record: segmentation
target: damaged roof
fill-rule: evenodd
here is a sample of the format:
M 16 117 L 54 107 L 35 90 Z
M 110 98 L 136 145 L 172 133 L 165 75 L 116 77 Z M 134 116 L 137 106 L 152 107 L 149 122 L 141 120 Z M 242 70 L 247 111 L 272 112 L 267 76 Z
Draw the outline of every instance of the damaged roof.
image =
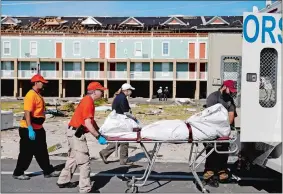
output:
M 43 31 L 46 33 L 50 32 L 65 33 L 78 33 L 101 32 L 148 32 L 152 31 L 183 32 L 188 32 L 217 30 L 221 31 L 230 30 L 238 31 L 242 29 L 243 16 L 183 16 L 161 17 L 108 17 L 80 16 L 66 17 L 54 16 L 39 17 L 17 16 L 6 16 L 1 18 L 2 32 L 20 32 L 39 33 Z

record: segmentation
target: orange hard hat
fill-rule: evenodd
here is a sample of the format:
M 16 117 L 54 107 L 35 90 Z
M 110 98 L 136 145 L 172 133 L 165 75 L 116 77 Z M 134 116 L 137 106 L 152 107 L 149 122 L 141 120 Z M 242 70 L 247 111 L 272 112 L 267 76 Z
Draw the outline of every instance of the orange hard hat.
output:
M 92 82 L 88 85 L 87 89 L 88 91 L 95 90 L 106 90 L 108 89 L 104 87 L 98 82 Z
M 43 78 L 40 74 L 35 74 L 37 75 L 34 75 L 31 79 L 32 84 L 33 82 L 37 82 L 48 83 L 48 81 Z

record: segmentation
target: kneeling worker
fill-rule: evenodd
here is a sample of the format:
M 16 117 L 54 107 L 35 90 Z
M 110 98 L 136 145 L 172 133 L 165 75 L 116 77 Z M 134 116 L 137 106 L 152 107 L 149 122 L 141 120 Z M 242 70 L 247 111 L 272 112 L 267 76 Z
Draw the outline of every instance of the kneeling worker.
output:
M 84 134 L 90 132 L 98 141 L 102 145 L 107 144 L 107 140 L 102 136 L 98 132 L 99 128 L 96 123 L 94 119 L 94 114 L 95 110 L 94 101 L 101 98 L 104 90 L 107 90 L 100 83 L 96 82 L 91 82 L 87 88 L 87 95 L 82 99 L 80 103 L 76 109 L 72 118 L 68 125 L 67 136 L 68 142 L 70 147 L 69 151 L 69 155 L 64 168 L 61 173 L 57 182 L 57 185 L 61 188 L 72 188 L 77 186 L 70 182 L 73 174 L 78 166 L 80 170 L 79 187 L 81 192 L 87 193 L 91 191 L 90 170 L 89 150 L 87 146 L 86 138 Z
M 130 118 L 131 118 L 137 122 L 136 118 L 132 115 L 128 100 L 127 101 L 127 96 L 129 96 L 132 94 L 132 90 L 136 90 L 130 84 L 126 83 L 122 85 L 120 94 L 117 95 L 114 100 L 112 104 L 112 110 L 115 110 L 117 114 L 122 114 L 126 115 Z M 131 163 L 128 159 L 128 151 L 129 143 L 118 143 L 118 146 L 120 146 L 120 164 L 122 165 L 126 165 Z M 101 158 L 106 165 L 108 163 L 107 158 L 114 152 L 116 147 L 116 143 L 109 143 L 109 145 L 99 153 Z
M 49 83 L 41 75 L 37 74 L 31 78 L 31 83 L 33 83 L 33 87 L 26 95 L 24 99 L 24 116 L 20 123 L 19 133 L 20 137 L 20 152 L 18 158 L 16 169 L 14 170 L 13 177 L 20 180 L 28 180 L 31 178 L 23 173 L 28 169 L 33 157 L 35 155 L 36 160 L 43 172 L 45 178 L 52 177 L 59 177 L 59 172 L 54 171 L 54 167 L 50 163 L 46 140 L 46 133 L 43 127 L 43 124 L 45 120 L 45 103 L 43 98 L 40 94 L 44 84 Z
M 212 154 L 207 157 L 205 164 L 205 171 L 203 177 L 204 181 L 209 184 L 213 186 L 217 186 L 218 184 L 213 178 L 214 174 L 217 173 L 219 182 L 225 182 L 229 179 L 229 175 L 227 169 L 227 164 L 229 155 L 227 154 L 219 154 L 214 151 Z M 237 91 L 234 86 L 235 82 L 232 80 L 226 80 L 218 91 L 212 93 L 208 96 L 207 101 L 207 107 L 210 107 L 218 103 L 220 103 L 228 110 L 229 120 L 231 126 L 234 126 L 234 120 L 236 116 L 237 118 L 236 107 L 233 99 L 231 95 L 231 94 L 237 92 Z M 218 144 L 219 148 L 216 148 L 220 151 L 228 151 L 229 147 L 229 143 L 224 143 L 226 144 Z M 206 149 L 206 154 L 208 154 L 212 148 L 213 147 L 210 147 Z

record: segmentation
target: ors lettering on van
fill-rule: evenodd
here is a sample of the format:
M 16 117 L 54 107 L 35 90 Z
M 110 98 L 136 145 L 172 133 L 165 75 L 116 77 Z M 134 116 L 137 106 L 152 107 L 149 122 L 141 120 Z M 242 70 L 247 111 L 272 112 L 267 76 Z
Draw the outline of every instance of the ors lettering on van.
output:
M 271 43 L 275 44 L 278 43 L 282 44 L 282 17 L 266 15 L 258 15 L 250 14 L 245 17 L 243 25 L 243 36 L 246 42 L 253 43 L 259 40 L 263 43 Z

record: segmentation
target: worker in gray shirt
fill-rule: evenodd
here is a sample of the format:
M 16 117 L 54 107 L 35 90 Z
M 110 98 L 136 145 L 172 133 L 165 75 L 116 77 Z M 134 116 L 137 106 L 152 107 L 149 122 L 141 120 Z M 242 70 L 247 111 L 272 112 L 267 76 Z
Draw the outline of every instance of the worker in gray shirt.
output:
M 214 151 L 212 154 L 207 157 L 205 164 L 205 168 L 203 178 L 205 183 L 217 187 L 219 182 L 223 183 L 228 181 L 230 177 L 229 178 L 229 174 L 227 170 L 227 164 L 229 155 L 227 154 L 219 154 Z M 237 118 L 236 107 L 233 99 L 231 96 L 232 93 L 236 93 L 237 91 L 235 88 L 235 82 L 232 80 L 227 80 L 223 82 L 223 84 L 219 90 L 212 93 L 208 96 L 206 104 L 207 107 L 210 107 L 216 104 L 221 103 L 228 111 L 229 117 L 229 121 L 231 126 L 234 126 L 234 120 L 236 116 Z M 225 143 L 224 145 L 223 143 L 218 145 L 219 146 L 218 150 L 221 151 L 228 151 L 229 147 L 229 143 Z M 209 147 L 206 150 L 207 155 L 213 147 Z M 213 179 L 214 175 L 217 175 L 218 179 Z M 208 144 L 204 144 L 205 147 Z

